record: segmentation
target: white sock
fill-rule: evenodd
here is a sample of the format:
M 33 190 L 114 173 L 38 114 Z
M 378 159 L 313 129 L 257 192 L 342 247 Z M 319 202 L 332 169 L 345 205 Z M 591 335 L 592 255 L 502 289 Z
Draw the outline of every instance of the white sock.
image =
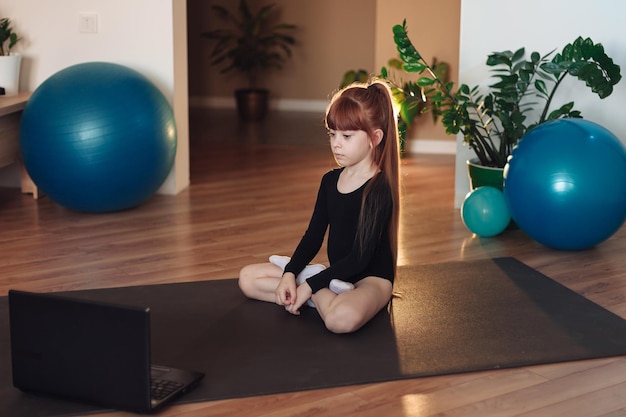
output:
M 296 281 L 297 285 L 301 284 L 309 278 L 313 276 L 326 269 L 325 265 L 319 264 L 310 264 L 305 267 L 301 273 L 297 276 Z
M 349 282 L 344 281 L 337 279 L 332 279 L 329 285 L 329 289 L 333 292 L 338 295 L 351 290 L 355 288 L 353 284 Z
M 290 261 L 290 257 L 286 256 L 277 255 L 273 255 L 269 257 L 270 264 L 271 263 L 283 269 L 284 269 L 289 262 Z
M 297 285 L 302 284 L 305 280 L 318 273 L 326 269 L 325 265 L 319 264 L 308 264 L 300 273 L 296 278 Z M 273 255 L 269 257 L 270 264 L 271 263 L 283 269 L 284 269 L 289 262 L 290 262 L 291 258 L 287 256 Z
M 305 267 L 305 268 L 298 276 L 296 280 L 297 285 L 301 284 L 310 277 L 326 269 L 324 265 L 320 264 L 312 264 Z M 333 292 L 338 295 L 355 288 L 353 284 L 348 282 L 337 279 L 332 279 L 329 285 L 329 289 Z M 273 264 L 284 269 L 289 262 L 291 258 L 287 256 L 275 255 L 269 256 L 269 261 Z
M 326 269 L 325 265 L 319 264 L 310 264 L 305 267 L 296 278 L 296 284 L 300 285 L 309 278 Z M 291 259 L 290 257 L 286 256 L 277 255 L 273 255 L 268 259 L 271 263 L 283 269 L 284 269 Z M 313 302 L 310 298 L 306 303 L 311 307 L 316 308 Z

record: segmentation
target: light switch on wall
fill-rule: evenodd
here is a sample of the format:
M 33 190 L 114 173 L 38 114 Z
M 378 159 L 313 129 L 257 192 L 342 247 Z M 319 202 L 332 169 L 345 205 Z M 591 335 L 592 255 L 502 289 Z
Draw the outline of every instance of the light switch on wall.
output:
M 98 33 L 98 15 L 95 13 L 79 13 L 79 33 Z

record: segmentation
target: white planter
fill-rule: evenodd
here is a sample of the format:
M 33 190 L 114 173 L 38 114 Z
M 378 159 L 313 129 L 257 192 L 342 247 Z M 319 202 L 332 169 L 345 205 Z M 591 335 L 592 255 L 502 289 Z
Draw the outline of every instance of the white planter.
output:
M 0 56 L 0 87 L 5 88 L 5 96 L 14 96 L 18 94 L 19 90 L 19 80 L 21 61 L 22 56 L 18 54 L 13 54 L 6 56 Z

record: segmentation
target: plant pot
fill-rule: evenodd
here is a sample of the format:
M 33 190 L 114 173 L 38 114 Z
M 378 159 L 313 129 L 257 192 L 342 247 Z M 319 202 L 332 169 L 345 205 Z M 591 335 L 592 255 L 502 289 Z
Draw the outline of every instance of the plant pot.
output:
M 5 96 L 16 96 L 19 91 L 19 80 L 21 61 L 21 55 L 17 54 L 13 54 L 6 56 L 0 56 L 0 87 L 4 88 L 5 92 Z
M 235 91 L 235 95 L 238 113 L 241 119 L 247 121 L 259 121 L 264 119 L 267 114 L 269 106 L 269 91 L 265 89 L 240 89 Z
M 477 159 L 467 160 L 468 173 L 470 184 L 470 188 L 473 189 L 483 186 L 490 186 L 498 189 L 503 190 L 503 168 L 489 167 L 481 165 L 480 164 Z

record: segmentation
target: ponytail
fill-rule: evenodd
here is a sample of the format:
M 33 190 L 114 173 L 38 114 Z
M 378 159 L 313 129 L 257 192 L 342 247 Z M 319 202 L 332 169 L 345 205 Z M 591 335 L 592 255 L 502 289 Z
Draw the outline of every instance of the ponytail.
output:
M 368 242 L 374 242 L 377 237 L 372 235 L 375 224 L 379 221 L 378 217 L 384 212 L 389 212 L 381 206 L 381 202 L 389 201 L 389 192 L 392 200 L 391 215 L 389 222 L 389 239 L 394 259 L 394 267 L 397 262 L 400 207 L 400 172 L 399 136 L 397 129 L 396 117 L 393 106 L 391 92 L 389 86 L 380 80 L 373 80 L 367 84 L 353 84 L 338 92 L 333 98 L 327 112 L 326 121 L 327 128 L 338 130 L 364 130 L 370 138 L 374 138 L 374 133 L 378 128 L 384 133 L 379 145 L 373 148 L 372 160 L 377 169 L 375 175 L 368 183 L 364 191 L 359 219 L 359 226 L 356 238 L 360 247 L 361 253 L 365 252 Z

